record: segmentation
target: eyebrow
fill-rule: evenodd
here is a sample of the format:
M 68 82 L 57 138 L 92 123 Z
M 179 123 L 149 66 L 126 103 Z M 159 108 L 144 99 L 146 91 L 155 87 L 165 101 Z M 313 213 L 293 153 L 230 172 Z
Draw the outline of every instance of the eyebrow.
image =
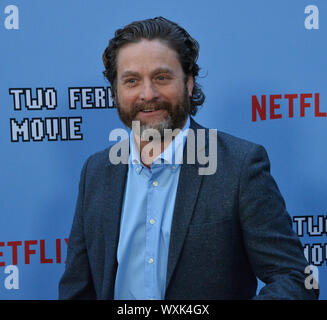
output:
M 135 77 L 139 76 L 139 73 L 137 72 L 126 70 L 128 71 L 124 71 L 121 76 L 120 78 L 123 79 L 130 76 L 137 76 Z
M 163 68 L 159 68 L 155 69 L 152 73 L 152 76 L 158 74 L 164 73 L 173 75 L 175 74 L 173 70 L 167 67 Z
M 154 70 L 151 74 L 151 76 L 153 76 L 157 74 L 165 73 L 168 74 L 173 75 L 175 74 L 173 70 L 165 67 L 166 68 L 158 68 Z M 123 72 L 120 78 L 121 79 L 123 79 L 132 76 L 139 77 L 140 75 L 139 73 L 134 71 L 128 70 L 127 70 Z

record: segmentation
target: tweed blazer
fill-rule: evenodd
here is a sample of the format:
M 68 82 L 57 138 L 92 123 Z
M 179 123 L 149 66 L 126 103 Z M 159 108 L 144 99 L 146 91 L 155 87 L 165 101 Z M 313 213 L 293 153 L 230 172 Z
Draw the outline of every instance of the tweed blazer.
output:
M 316 299 L 316 292 L 304 288 L 305 277 L 304 270 L 308 264 L 303 253 L 303 248 L 298 238 L 292 229 L 292 223 L 277 185 L 270 173 L 270 163 L 265 149 L 261 146 L 217 131 L 217 171 L 210 175 L 199 175 L 199 161 L 192 164 L 182 163 L 172 222 L 167 271 L 165 300 L 185 299 L 187 300 L 240 299 Z M 108 148 L 89 157 L 82 168 L 76 210 L 69 238 L 66 267 L 59 284 L 59 299 L 113 299 L 115 279 L 117 267 L 117 251 L 120 228 L 120 218 L 128 165 L 110 163 Z M 257 277 L 266 284 L 256 296 Z M 205 129 L 191 119 L 190 129 Z M 209 145 L 207 136 L 205 149 Z

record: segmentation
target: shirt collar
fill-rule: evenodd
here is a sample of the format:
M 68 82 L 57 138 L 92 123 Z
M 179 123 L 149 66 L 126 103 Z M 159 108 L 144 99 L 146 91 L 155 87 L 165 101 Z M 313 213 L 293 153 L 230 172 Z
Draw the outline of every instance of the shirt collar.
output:
M 162 160 L 166 164 L 174 164 L 178 166 L 182 163 L 183 157 L 183 151 L 186 139 L 190 125 L 190 117 L 188 117 L 186 123 L 179 133 L 161 154 L 156 157 L 152 164 L 160 164 Z M 137 164 L 144 166 L 141 161 L 139 151 L 136 142 L 134 138 L 133 131 L 130 131 L 130 147 L 131 151 L 129 159 L 129 164 Z

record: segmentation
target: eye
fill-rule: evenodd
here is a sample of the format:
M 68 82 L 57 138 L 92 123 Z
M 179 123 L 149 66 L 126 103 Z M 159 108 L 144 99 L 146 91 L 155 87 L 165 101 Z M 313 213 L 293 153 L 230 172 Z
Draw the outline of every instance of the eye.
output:
M 129 86 L 133 86 L 137 83 L 137 79 L 133 78 L 128 78 L 130 79 L 126 79 L 124 82 L 125 85 Z
M 158 75 L 156 78 L 157 81 L 161 83 L 168 83 L 171 78 L 170 76 L 166 75 Z

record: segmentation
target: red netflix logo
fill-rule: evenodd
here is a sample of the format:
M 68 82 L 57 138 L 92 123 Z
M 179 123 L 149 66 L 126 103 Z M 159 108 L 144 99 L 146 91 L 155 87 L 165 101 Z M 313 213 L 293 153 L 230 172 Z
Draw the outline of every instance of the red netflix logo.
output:
M 68 243 L 68 238 L 61 239 L 55 239 L 55 250 L 51 252 L 46 250 L 46 240 L 34 240 L 16 241 L 0 242 L 0 256 L 2 260 L 4 256 L 3 249 L 9 249 L 11 257 L 10 265 L 16 265 L 20 263 L 30 264 L 31 256 L 35 255 L 39 255 L 39 260 L 41 264 L 50 264 L 55 263 L 59 264 L 63 262 L 62 255 L 62 243 L 67 247 Z M 23 256 L 24 259 L 22 261 L 18 261 L 19 251 Z M 0 260 L 0 267 L 3 267 L 9 264 Z
M 300 113 L 300 117 L 305 117 L 308 109 L 314 106 L 314 117 L 327 117 L 327 112 L 320 112 L 320 97 L 319 93 L 312 94 L 310 93 L 305 93 L 301 94 L 285 94 L 284 96 L 280 94 L 271 95 L 267 98 L 266 94 L 261 96 L 261 101 L 259 101 L 258 97 L 254 95 L 252 97 L 252 122 L 257 122 L 257 114 L 260 118 L 260 120 L 267 120 L 267 116 L 271 119 L 281 119 L 283 115 L 280 111 L 281 104 L 280 106 L 281 99 L 286 99 L 288 104 L 288 111 L 287 115 L 290 119 L 294 117 L 294 110 L 295 106 L 299 108 Z M 267 114 L 267 101 L 269 99 L 269 113 Z M 284 118 L 286 115 L 284 114 Z

